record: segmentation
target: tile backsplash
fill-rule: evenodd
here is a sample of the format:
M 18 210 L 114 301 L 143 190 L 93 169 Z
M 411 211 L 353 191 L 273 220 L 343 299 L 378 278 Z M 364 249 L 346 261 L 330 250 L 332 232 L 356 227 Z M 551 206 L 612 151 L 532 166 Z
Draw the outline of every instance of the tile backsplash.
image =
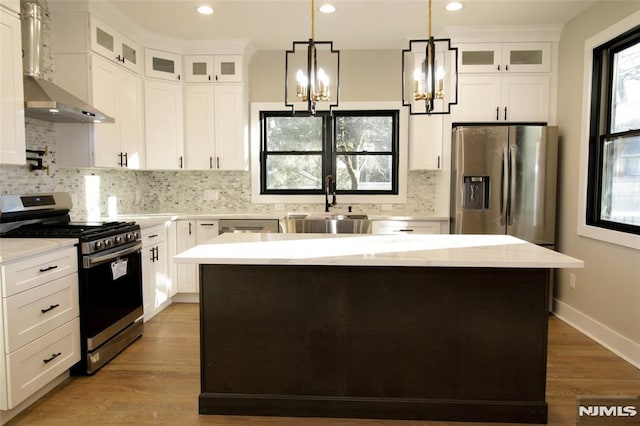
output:
M 108 206 L 109 197 L 115 197 L 118 214 L 189 213 L 263 213 L 276 211 L 273 204 L 251 204 L 251 178 L 249 172 L 233 171 L 146 171 L 100 169 L 56 168 L 55 151 L 51 151 L 45 162 L 50 167 L 49 174 L 44 171 L 29 171 L 28 166 L 0 166 L 0 181 L 3 194 L 58 191 L 70 192 L 74 203 L 72 214 L 73 220 L 83 220 L 90 216 L 106 217 L 109 213 Z M 435 214 L 435 172 L 409 172 L 408 187 L 408 200 L 406 204 L 393 204 L 393 211 L 409 214 Z M 284 204 L 285 211 L 320 211 L 323 207 L 323 198 L 319 196 L 316 204 Z M 363 203 L 353 204 L 354 210 L 366 211 L 371 214 L 380 213 L 380 205 Z M 215 201 L 204 200 L 204 190 L 218 190 L 219 198 Z M 88 206 L 87 202 L 98 202 Z M 50 141 L 49 150 L 54 145 Z

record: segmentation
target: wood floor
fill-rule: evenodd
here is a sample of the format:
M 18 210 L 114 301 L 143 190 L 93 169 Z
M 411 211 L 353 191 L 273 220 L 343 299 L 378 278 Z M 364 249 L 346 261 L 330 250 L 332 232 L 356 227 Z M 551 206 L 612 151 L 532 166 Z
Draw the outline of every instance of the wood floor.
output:
M 8 425 L 213 425 L 238 426 L 242 425 L 263 426 L 399 426 L 460 425 L 464 423 L 376 420 L 214 416 L 199 416 L 197 403 L 199 391 L 199 328 L 197 304 L 173 304 L 146 324 L 144 336 L 91 377 L 73 377 L 13 419 Z M 640 370 L 634 367 L 556 318 L 551 316 L 549 324 L 547 399 L 549 406 L 549 425 L 574 425 L 576 421 L 576 395 L 640 395 Z

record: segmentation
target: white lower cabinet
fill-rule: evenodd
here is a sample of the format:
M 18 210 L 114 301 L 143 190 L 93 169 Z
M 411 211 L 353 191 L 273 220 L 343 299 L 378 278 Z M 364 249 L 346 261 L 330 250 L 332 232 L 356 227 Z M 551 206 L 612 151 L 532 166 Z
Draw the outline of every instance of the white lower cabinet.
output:
M 80 360 L 80 340 L 77 259 L 75 247 L 56 249 L 33 256 L 23 258 L 0 265 L 0 274 L 2 302 L 2 312 L 0 332 L 0 410 L 12 410 L 32 395 L 66 372 L 72 366 Z
M 400 220 L 374 220 L 372 226 L 372 234 L 435 234 L 448 233 L 446 221 Z
M 176 264 L 177 293 L 194 293 L 198 291 L 197 278 L 197 265 L 193 264 Z M 176 224 L 176 253 L 178 254 L 196 245 L 195 228 L 195 220 L 179 220 Z
M 180 253 L 198 244 L 202 244 L 211 239 L 219 235 L 219 226 L 217 220 L 178 220 L 176 230 L 176 253 Z M 177 282 L 178 293 L 199 293 L 199 281 L 198 266 L 194 264 L 177 264 Z
M 23 347 L 7 355 L 8 407 L 12 408 L 40 389 L 58 376 L 66 371 L 80 359 L 80 323 L 78 317 Z
M 172 281 L 168 265 L 167 233 L 164 224 L 162 224 L 142 229 L 142 258 L 143 292 L 144 319 L 146 322 L 171 303 L 171 293 Z

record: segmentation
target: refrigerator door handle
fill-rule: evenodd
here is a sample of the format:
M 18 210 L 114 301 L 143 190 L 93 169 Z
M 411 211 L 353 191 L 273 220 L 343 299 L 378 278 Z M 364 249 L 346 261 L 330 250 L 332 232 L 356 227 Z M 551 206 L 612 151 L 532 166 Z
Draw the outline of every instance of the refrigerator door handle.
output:
M 514 214 L 516 201 L 516 175 L 517 171 L 516 166 L 516 155 L 517 155 L 515 146 L 509 149 L 510 161 L 509 170 L 510 184 L 509 182 L 510 189 L 510 193 L 508 211 L 507 215 L 508 221 L 509 226 L 513 225 Z
M 500 225 L 505 226 L 507 218 L 508 200 L 509 194 L 508 189 L 509 167 L 509 163 L 508 148 L 509 147 L 505 146 L 502 155 L 502 163 L 501 184 L 502 192 L 501 197 L 500 220 Z

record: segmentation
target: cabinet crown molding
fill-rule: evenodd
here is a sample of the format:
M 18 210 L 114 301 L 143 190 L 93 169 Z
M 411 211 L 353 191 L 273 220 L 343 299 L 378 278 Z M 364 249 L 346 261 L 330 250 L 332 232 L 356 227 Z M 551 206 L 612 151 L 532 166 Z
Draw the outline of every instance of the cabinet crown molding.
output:
M 447 26 L 446 31 L 452 39 L 454 43 L 471 42 L 525 42 L 538 41 L 559 42 L 563 25 L 520 25 L 498 26 L 474 25 L 466 25 L 464 26 Z

